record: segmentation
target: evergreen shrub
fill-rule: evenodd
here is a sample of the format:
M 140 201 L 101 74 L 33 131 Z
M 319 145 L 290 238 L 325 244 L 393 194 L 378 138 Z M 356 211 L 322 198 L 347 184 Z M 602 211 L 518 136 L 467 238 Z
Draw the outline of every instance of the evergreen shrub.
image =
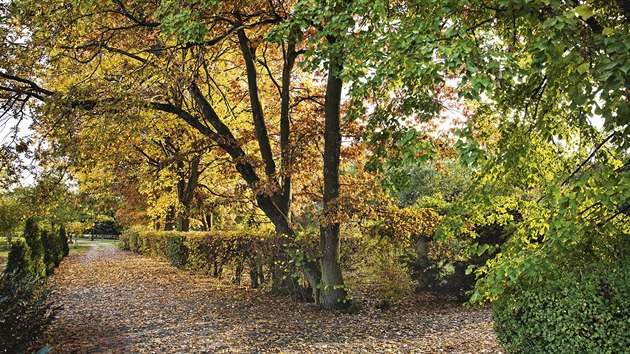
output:
M 58 236 L 58 234 L 48 230 L 41 230 L 41 238 L 44 250 L 44 261 L 46 268 L 46 274 L 49 275 L 53 272 L 54 268 L 59 265 L 62 257 L 62 249 L 61 242 Z
M 62 252 L 62 257 L 68 256 L 69 252 L 69 245 L 68 241 L 67 234 L 64 227 L 62 225 L 59 229 L 59 239 L 61 244 Z
M 11 245 L 5 270 L 5 273 L 13 273 L 17 275 L 22 275 L 32 272 L 31 252 L 29 247 L 24 238 L 15 238 L 11 240 Z
M 46 273 L 46 265 L 44 261 L 45 254 L 41 236 L 41 232 L 34 218 L 30 218 L 26 221 L 24 233 L 24 238 L 30 249 L 31 253 L 31 268 L 34 275 L 41 277 L 45 277 Z
M 55 316 L 59 309 L 50 300 L 51 289 L 45 283 L 44 279 L 28 273 L 18 277 L 15 272 L 4 272 L 0 278 L 0 353 L 24 353 L 44 332 Z

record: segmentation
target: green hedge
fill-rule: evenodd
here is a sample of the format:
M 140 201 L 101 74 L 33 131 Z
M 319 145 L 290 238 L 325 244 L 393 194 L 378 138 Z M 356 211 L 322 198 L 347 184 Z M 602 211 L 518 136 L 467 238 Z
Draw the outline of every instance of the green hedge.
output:
M 12 239 L 10 249 L 6 266 L 4 273 L 13 273 L 19 275 L 31 273 L 32 271 L 31 251 L 25 239 L 20 237 Z
M 272 265 L 280 250 L 278 238 L 270 233 L 241 230 L 235 231 L 191 232 L 155 231 L 136 228 L 132 228 L 122 233 L 120 240 L 122 249 L 149 256 L 155 256 L 169 260 L 174 265 L 180 268 L 203 271 L 216 277 L 221 276 L 225 268 L 229 267 L 235 270 L 234 280 L 239 284 L 241 275 L 245 267 L 249 267 L 252 286 L 257 286 L 265 277 L 259 272 L 263 265 Z
M 188 257 L 188 248 L 184 245 L 185 239 L 182 235 L 167 235 L 166 242 L 166 253 L 167 257 L 171 262 L 174 265 L 179 268 L 185 267 Z
M 60 232 L 51 230 L 44 228 L 40 228 L 37 222 L 32 218 L 27 220 L 23 237 L 13 239 L 10 249 L 7 265 L 5 272 L 18 274 L 29 273 L 36 277 L 44 278 L 52 273 L 54 269 L 59 265 L 64 256 L 63 238 Z
M 68 256 L 70 251 L 68 241 L 67 234 L 64 227 L 62 225 L 59 230 L 59 239 L 61 243 L 62 251 L 62 257 Z
M 63 242 L 60 233 L 40 229 L 34 219 L 28 219 L 23 238 L 16 238 L 12 240 L 7 266 L 0 276 L 0 353 L 9 352 L 22 353 L 39 338 L 53 319 L 59 308 L 48 298 L 52 291 L 46 283 L 45 275 L 51 273 L 54 267 L 58 265 L 63 257 Z
M 41 231 L 38 224 L 34 218 L 29 218 L 26 222 L 24 232 L 24 238 L 30 250 L 31 264 L 32 271 L 36 276 L 45 277 L 47 268 L 44 261 L 45 253 L 41 235 Z
M 508 293 L 503 295 L 494 305 L 493 312 L 495 330 L 501 342 L 510 353 L 619 353 L 627 351 L 630 346 L 630 270 L 630 262 L 626 261 L 621 264 L 614 266 L 595 265 L 581 272 L 563 272 L 547 279 L 538 284 L 527 286 L 520 284 Z
M 52 274 L 53 270 L 59 265 L 63 257 L 63 252 L 62 241 L 58 232 L 50 231 L 45 229 L 41 231 L 41 238 L 44 250 L 44 261 L 46 268 L 46 274 L 48 275 Z

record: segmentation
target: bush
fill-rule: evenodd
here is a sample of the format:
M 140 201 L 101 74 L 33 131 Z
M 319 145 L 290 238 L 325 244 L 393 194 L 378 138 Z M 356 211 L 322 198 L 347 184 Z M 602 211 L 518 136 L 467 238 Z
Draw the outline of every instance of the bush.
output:
M 626 260 L 619 266 L 612 267 L 600 264 L 594 265 L 582 272 L 573 271 L 559 272 L 538 284 L 519 284 L 508 293 L 503 294 L 494 305 L 493 312 L 495 330 L 501 342 L 512 353 L 536 353 L 540 352 L 559 353 L 621 353 L 630 348 L 630 288 L 630 261 Z
M 188 254 L 188 250 L 184 244 L 184 237 L 180 235 L 168 235 L 166 240 L 166 251 L 167 257 L 173 265 L 179 268 L 185 267 L 187 259 Z
M 31 253 L 31 262 L 32 260 L 31 269 L 33 274 L 40 277 L 44 277 L 46 274 L 46 266 L 44 260 L 44 248 L 42 243 L 41 234 L 38 226 L 36 222 L 33 218 L 29 218 L 26 222 L 24 233 L 24 238 L 30 249 Z
M 137 240 L 141 231 L 147 231 L 141 227 L 132 227 L 125 231 L 119 238 L 120 244 L 121 249 L 138 253 L 138 246 Z
M 55 267 L 58 267 L 64 257 L 63 248 L 63 242 L 58 231 L 53 233 L 52 234 L 55 242 Z
M 370 294 L 375 294 L 380 302 L 378 306 L 384 309 L 404 298 L 412 290 L 413 282 L 406 266 L 402 260 L 401 255 L 404 248 L 402 242 L 386 236 L 370 234 L 365 235 L 359 230 L 349 229 L 343 234 L 340 259 L 345 272 L 346 282 L 350 288 L 366 286 L 373 290 Z
M 272 264 L 277 255 L 276 251 L 282 249 L 277 247 L 277 238 L 263 232 L 259 233 L 245 230 L 233 231 L 192 232 L 157 231 L 135 228 L 131 228 L 123 233 L 120 238 L 122 248 L 136 253 L 165 258 L 177 267 L 206 272 L 216 277 L 220 277 L 225 267 L 229 266 L 235 269 L 234 281 L 239 284 L 245 265 L 257 270 L 250 272 L 253 286 L 257 286 L 265 279 L 259 270 L 263 264 Z
M 62 246 L 57 234 L 47 230 L 41 230 L 41 238 L 44 249 L 44 262 L 46 266 L 46 274 L 49 275 L 53 272 L 54 268 L 59 265 L 62 257 Z
M 5 273 L 13 273 L 17 275 L 21 275 L 25 274 L 30 273 L 32 269 L 31 256 L 31 252 L 29 247 L 24 238 L 14 238 L 11 242 L 11 246 L 5 270 Z
M 59 239 L 61 243 L 62 253 L 62 257 L 68 256 L 69 252 L 69 246 L 68 241 L 67 234 L 63 225 L 59 228 Z
M 28 274 L 19 277 L 14 273 L 4 272 L 0 278 L 0 353 L 23 353 L 42 335 L 45 329 L 52 321 L 59 308 L 53 305 L 49 297 L 51 291 L 41 278 Z
M 376 269 L 375 275 L 376 277 L 373 281 L 377 287 L 377 291 L 379 298 L 381 301 L 381 307 L 387 307 L 391 304 L 400 300 L 410 291 L 412 285 L 412 281 L 406 269 L 396 261 L 384 259 Z

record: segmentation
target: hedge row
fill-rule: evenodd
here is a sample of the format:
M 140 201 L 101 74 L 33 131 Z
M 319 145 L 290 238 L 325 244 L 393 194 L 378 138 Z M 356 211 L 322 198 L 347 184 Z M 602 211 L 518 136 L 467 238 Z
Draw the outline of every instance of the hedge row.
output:
M 571 271 L 558 273 L 536 284 L 522 284 L 508 293 L 503 294 L 493 307 L 493 314 L 495 330 L 500 341 L 510 353 L 618 353 L 627 352 L 630 345 L 630 258 L 617 265 L 596 264 L 581 272 Z
M 155 231 L 132 228 L 124 232 L 120 237 L 121 247 L 126 250 L 145 255 L 160 257 L 169 260 L 175 267 L 202 271 L 217 277 L 221 276 L 225 268 L 231 268 L 235 270 L 234 281 L 240 283 L 242 274 L 245 268 L 250 268 L 251 287 L 258 287 L 264 280 L 263 266 L 273 267 L 276 257 L 280 254 L 281 248 L 278 237 L 270 233 L 247 231 L 178 232 L 174 231 Z
M 55 268 L 59 265 L 63 257 L 69 254 L 68 240 L 65 231 L 63 227 L 56 231 L 44 229 L 40 229 L 38 225 L 33 219 L 29 219 L 26 223 L 23 237 L 13 239 L 12 241 L 5 272 L 18 274 L 29 273 L 36 277 L 44 277 L 51 274 Z
M 51 289 L 46 283 L 46 275 L 50 274 L 68 252 L 67 238 L 62 227 L 58 232 L 39 228 L 35 220 L 29 219 L 26 223 L 23 236 L 12 240 L 6 268 L 0 276 L 0 353 L 24 353 L 43 334 L 46 328 L 51 322 L 59 309 L 50 299 Z M 38 352 L 45 353 L 50 347 L 46 347 Z

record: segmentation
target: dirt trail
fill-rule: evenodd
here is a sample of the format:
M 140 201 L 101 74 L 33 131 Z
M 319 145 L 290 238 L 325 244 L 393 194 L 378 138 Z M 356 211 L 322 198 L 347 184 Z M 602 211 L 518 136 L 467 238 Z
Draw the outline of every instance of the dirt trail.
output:
M 289 299 L 271 296 L 263 292 L 220 283 L 211 278 L 177 269 L 165 262 L 121 251 L 111 244 L 95 243 L 89 251 L 67 257 L 51 279 L 56 289 L 55 297 L 64 308 L 45 336 L 46 342 L 53 346 L 52 353 L 234 353 L 292 352 L 337 353 L 341 352 L 486 353 L 495 353 L 500 351 L 493 332 L 489 311 L 465 309 L 455 304 L 439 303 L 426 296 L 419 295 L 401 306 L 385 311 L 367 309 L 355 315 L 333 313 L 319 310 L 312 305 L 293 302 Z

